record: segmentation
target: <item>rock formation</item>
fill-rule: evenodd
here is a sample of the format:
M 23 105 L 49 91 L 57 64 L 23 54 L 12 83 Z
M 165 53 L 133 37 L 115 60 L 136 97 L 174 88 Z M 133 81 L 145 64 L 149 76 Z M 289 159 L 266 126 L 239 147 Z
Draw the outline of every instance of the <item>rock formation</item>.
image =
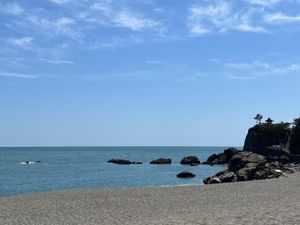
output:
M 223 153 L 215 154 L 211 155 L 207 160 L 208 161 L 203 162 L 203 164 L 213 165 L 218 164 L 225 164 L 229 163 L 230 159 L 236 154 L 241 151 L 235 148 L 229 148 L 225 150 L 224 151 Z
M 120 164 L 124 165 L 135 164 L 142 164 L 142 162 L 138 162 L 122 159 L 113 159 L 106 161 L 109 163 Z
M 178 174 L 177 173 L 177 178 L 192 178 L 196 176 L 196 175 L 188 171 L 184 171 L 182 172 Z
M 227 149 L 222 153 L 211 155 L 204 164 L 214 165 L 215 164 L 228 164 L 228 169 L 220 172 L 214 176 L 206 178 L 203 182 L 207 184 L 229 182 L 254 180 L 276 178 L 283 176 L 287 173 L 293 173 L 300 170 L 300 165 L 295 165 L 294 163 L 300 163 L 300 118 L 295 120 L 294 125 L 291 127 L 289 123 L 279 123 L 275 124 L 270 121 L 268 123 L 258 124 L 248 130 L 243 149 L 243 152 L 233 148 Z
M 183 164 L 193 165 L 200 164 L 200 161 L 198 157 L 196 156 L 187 156 L 189 157 L 184 157 L 181 161 L 180 163 Z
M 172 162 L 172 160 L 168 158 L 161 158 L 154 160 L 149 163 L 151 164 L 171 164 Z
M 215 175 L 211 177 L 206 178 L 203 182 L 205 184 L 221 183 L 241 181 L 245 181 L 265 179 L 276 178 L 283 176 L 285 176 L 285 173 L 293 173 L 299 171 L 299 167 L 292 163 L 287 164 L 278 162 L 268 162 L 265 156 L 261 155 L 251 152 L 244 151 L 238 153 L 233 156 L 229 163 L 228 169 L 220 172 Z
M 289 142 L 291 131 L 291 130 L 288 123 L 271 124 L 265 123 L 263 124 L 258 124 L 248 130 L 248 133 L 246 137 L 243 150 L 246 151 L 251 151 L 260 154 L 264 155 L 268 153 L 267 147 L 272 146 L 281 146 L 281 148 L 287 151 L 288 151 L 289 147 Z

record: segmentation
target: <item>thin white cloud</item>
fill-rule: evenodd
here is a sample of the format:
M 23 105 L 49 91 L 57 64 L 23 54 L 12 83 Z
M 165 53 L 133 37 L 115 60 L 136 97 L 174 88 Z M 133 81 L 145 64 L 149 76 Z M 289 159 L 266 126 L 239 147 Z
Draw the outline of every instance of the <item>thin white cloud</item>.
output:
M 265 28 L 259 25 L 253 25 L 252 15 L 258 12 L 254 9 L 251 8 L 246 11 L 233 11 L 231 4 L 227 1 L 222 0 L 208 5 L 195 5 L 189 8 L 189 14 L 187 24 L 189 31 L 192 35 L 201 35 L 213 32 L 225 32 L 231 30 L 236 30 L 246 32 L 265 32 L 266 30 Z
M 18 15 L 22 15 L 20 14 L 24 13 L 24 9 L 23 8 L 20 4 L 15 2 L 11 3 L 4 4 L 0 2 L 0 11 L 2 11 L 9 14 L 17 16 Z
M 143 15 L 141 14 L 128 9 L 129 8 L 123 8 L 119 9 L 112 7 L 112 5 L 107 3 L 106 1 L 102 2 L 99 2 L 92 4 L 90 8 L 101 13 L 103 17 L 96 17 L 95 15 L 89 18 L 89 21 L 93 22 L 97 22 L 103 25 L 111 25 L 113 26 L 126 28 L 130 29 L 134 31 L 139 31 L 147 29 L 162 29 L 162 24 L 159 22 L 155 20 L 147 18 Z
M 300 21 L 300 14 L 296 16 L 292 16 L 286 15 L 280 12 L 278 13 L 269 13 L 264 16 L 264 21 L 268 23 L 273 23 L 277 24 L 286 23 L 299 23 Z
M 7 42 L 16 46 L 23 47 L 30 45 L 31 43 L 34 39 L 33 37 L 23 37 L 19 38 L 9 38 L 7 41 Z
M 228 68 L 235 69 L 243 70 L 247 69 L 245 70 L 251 69 L 253 68 L 253 64 L 247 63 L 227 63 L 224 65 Z
M 35 75 L 26 74 L 18 73 L 3 72 L 0 72 L 0 76 L 5 77 L 17 78 L 30 79 L 35 79 L 39 77 Z
M 139 15 L 135 15 L 132 13 L 128 11 L 123 11 L 119 13 L 118 13 L 114 19 L 113 19 L 117 26 L 125 27 L 131 29 L 135 31 L 138 31 L 147 28 L 153 28 L 158 26 L 159 25 L 156 21 L 149 19 L 143 17 Z
M 282 1 L 283 0 L 243 0 L 249 3 L 250 4 L 256 5 L 260 5 L 266 7 L 270 7 Z
M 224 73 L 224 74 L 228 79 L 239 80 L 256 80 L 260 78 L 256 76 L 242 75 L 237 75 L 229 73 Z
M 296 63 L 274 64 L 262 61 L 253 61 L 255 62 L 245 63 L 235 63 L 237 62 L 226 63 L 224 66 L 224 75 L 231 79 L 257 79 L 264 76 L 273 76 L 284 75 L 293 74 L 293 72 L 300 72 L 300 63 Z
M 42 61 L 52 64 L 63 64 L 74 65 L 75 63 L 73 61 L 60 59 L 52 59 L 40 58 L 40 61 Z
M 29 26 L 30 27 L 34 26 L 38 29 L 44 29 L 42 30 L 47 36 L 60 35 L 61 35 L 69 37 L 73 39 L 81 38 L 80 37 L 81 35 L 79 31 L 78 31 L 74 28 L 76 25 L 76 20 L 72 18 L 68 17 L 62 17 L 55 19 L 42 18 L 33 14 L 28 14 L 27 18 L 26 16 L 27 22 L 30 24 L 25 24 L 25 26 Z M 41 30 L 38 31 L 41 32 Z
M 60 5 L 68 3 L 72 1 L 73 0 L 51 0 L 49 1 L 53 2 L 57 4 L 61 4 Z

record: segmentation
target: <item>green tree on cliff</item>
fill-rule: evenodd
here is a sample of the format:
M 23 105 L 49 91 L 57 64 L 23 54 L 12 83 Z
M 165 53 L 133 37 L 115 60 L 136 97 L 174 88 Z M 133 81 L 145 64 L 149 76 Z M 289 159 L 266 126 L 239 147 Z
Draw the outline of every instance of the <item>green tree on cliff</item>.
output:
M 256 123 L 261 124 L 261 122 L 263 118 L 264 117 L 260 114 L 257 114 L 254 118 L 256 121 Z

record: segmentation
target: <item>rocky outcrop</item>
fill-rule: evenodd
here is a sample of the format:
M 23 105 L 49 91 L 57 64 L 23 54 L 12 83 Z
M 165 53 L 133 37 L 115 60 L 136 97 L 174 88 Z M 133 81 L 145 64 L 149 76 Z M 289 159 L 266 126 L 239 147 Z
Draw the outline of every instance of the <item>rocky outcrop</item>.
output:
M 191 172 L 187 171 L 184 171 L 182 172 L 178 174 L 177 173 L 177 178 L 192 178 L 196 176 L 196 175 Z
M 259 124 L 249 129 L 245 141 L 243 149 L 246 151 L 251 151 L 265 156 L 270 161 L 277 161 L 285 163 L 292 162 L 296 163 L 300 163 L 300 119 L 296 119 L 294 123 L 296 124 L 291 128 L 289 123 L 268 124 Z
M 225 150 L 224 151 L 223 153 L 215 154 L 211 155 L 207 160 L 208 161 L 203 162 L 203 164 L 213 165 L 218 164 L 225 164 L 229 163 L 230 159 L 236 154 L 240 152 L 241 151 L 235 148 L 229 148 Z
M 292 163 L 284 163 L 276 161 L 274 162 L 269 162 L 265 156 L 261 155 L 251 152 L 244 151 L 238 153 L 233 156 L 229 162 L 229 165 L 227 170 L 222 171 L 218 173 L 214 176 L 206 178 L 203 182 L 205 184 L 221 183 L 241 181 L 247 181 L 265 179 L 277 178 L 283 176 L 287 173 L 293 173 L 299 170 L 299 166 Z
M 198 157 L 196 156 L 187 156 L 189 157 L 184 157 L 181 161 L 180 163 L 182 164 L 195 165 L 200 164 L 200 161 Z
M 135 164 L 142 164 L 142 162 L 138 162 L 122 159 L 113 159 L 106 161 L 109 163 L 120 164 L 124 165 Z
M 282 122 L 274 124 L 270 118 L 266 123 L 258 124 L 248 130 L 243 149 L 244 150 L 239 152 L 235 151 L 229 151 L 230 154 L 226 153 L 226 149 L 223 153 L 211 155 L 204 164 L 228 164 L 228 169 L 218 173 L 214 176 L 206 178 L 203 182 L 206 184 L 228 182 L 243 181 L 264 179 L 277 178 L 282 176 L 286 173 L 292 173 L 299 170 L 300 166 L 292 163 L 300 163 L 300 118 L 295 120 L 293 125 L 291 128 L 291 124 Z
M 271 146 L 267 146 L 264 152 L 264 154 L 269 161 L 278 161 L 283 163 L 287 163 L 291 161 L 291 159 L 289 151 L 281 146 L 277 145 L 273 145 Z
M 255 167 L 266 162 L 266 158 L 264 156 L 254 153 L 245 151 L 241 151 L 233 156 L 230 161 L 229 164 L 228 169 L 231 171 L 236 171 L 240 169 L 245 167 L 247 165 L 253 167 Z
M 171 164 L 172 160 L 168 158 L 160 158 L 155 160 L 154 160 L 149 163 L 151 164 Z

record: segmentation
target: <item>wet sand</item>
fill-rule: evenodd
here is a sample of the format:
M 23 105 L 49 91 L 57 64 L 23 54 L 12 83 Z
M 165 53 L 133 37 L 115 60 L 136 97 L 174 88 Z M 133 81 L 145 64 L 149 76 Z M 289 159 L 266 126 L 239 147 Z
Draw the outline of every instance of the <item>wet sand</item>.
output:
M 266 224 L 283 224 L 300 225 L 300 173 L 290 175 L 286 178 L 268 180 L 222 184 L 179 187 L 144 188 L 136 189 L 95 189 L 73 190 L 19 196 L 5 197 L 0 197 L 0 224 L 6 225 L 15 224 L 41 225 L 60 224 L 84 224 L 88 225 L 97 224 L 105 225 L 124 224 L 164 225 L 179 224 L 185 225 L 192 224 L 251 224 L 255 225 Z

